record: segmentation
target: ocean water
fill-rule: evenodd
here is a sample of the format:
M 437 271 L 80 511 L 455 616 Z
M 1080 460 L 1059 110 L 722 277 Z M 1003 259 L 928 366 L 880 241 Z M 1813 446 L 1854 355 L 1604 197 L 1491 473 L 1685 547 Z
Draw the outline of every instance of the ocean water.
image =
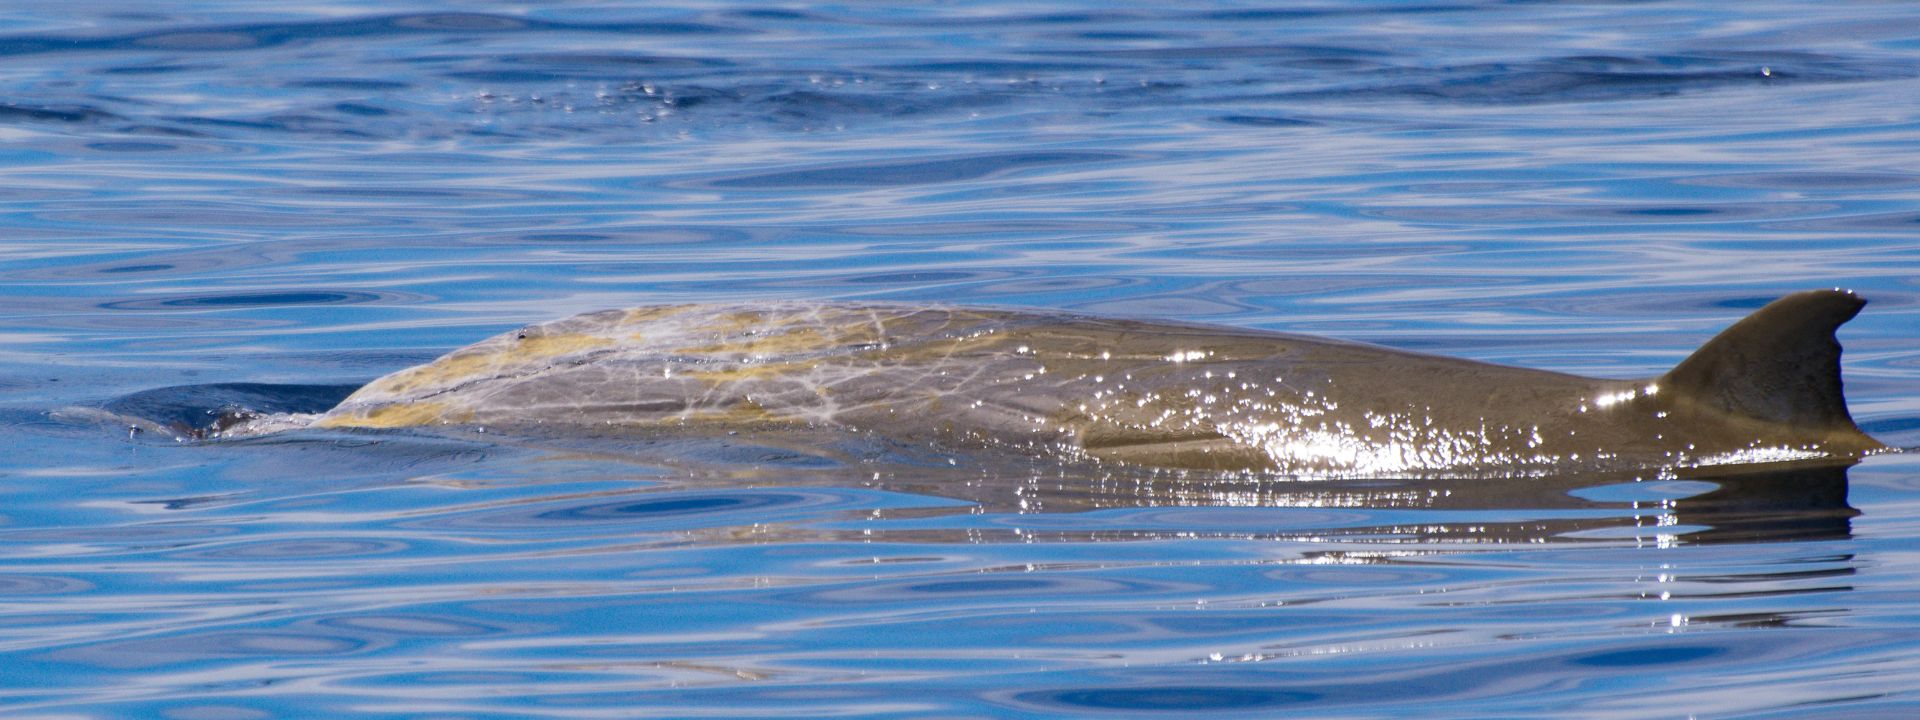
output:
M 1720 328 L 1787 291 L 1847 286 L 1872 303 L 1841 332 L 1853 415 L 1887 444 L 1920 447 L 1920 8 L 1881 2 L 1326 2 L 1289 4 L 505 2 L 101 3 L 19 1 L 0 7 L 0 710 L 8 718 L 519 717 L 1916 717 L 1920 706 L 1920 454 L 1877 455 L 1851 468 L 1690 479 L 1557 477 L 1472 482 L 1176 477 L 987 452 L 847 453 L 830 442 L 644 438 L 623 442 L 535 442 L 485 433 L 305 432 L 235 442 L 179 443 L 87 411 L 108 406 L 190 415 L 226 402 L 207 383 L 269 383 L 324 395 L 521 324 L 597 309 L 654 303 L 798 298 L 1001 305 L 1270 328 L 1621 379 L 1659 374 Z

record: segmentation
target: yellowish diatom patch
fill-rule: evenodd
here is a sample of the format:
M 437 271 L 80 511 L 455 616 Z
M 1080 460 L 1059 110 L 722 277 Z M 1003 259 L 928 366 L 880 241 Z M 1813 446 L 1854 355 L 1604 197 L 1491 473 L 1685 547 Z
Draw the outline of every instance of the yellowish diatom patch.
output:
M 817 328 L 802 328 L 787 332 L 769 335 L 755 335 L 698 346 L 678 349 L 677 353 L 691 355 L 765 355 L 823 350 L 831 346 L 828 339 Z
M 700 412 L 690 418 L 696 422 L 709 423 L 721 426 L 742 427 L 780 421 L 789 419 L 772 412 L 758 403 L 751 400 L 746 400 L 721 409 Z
M 626 310 L 619 323 L 625 325 L 650 322 L 680 314 L 694 307 L 689 305 L 672 305 L 670 306 L 654 306 L 638 307 Z
M 769 380 L 787 378 L 803 378 L 806 372 L 819 364 L 817 360 L 802 360 L 800 361 L 781 361 L 733 365 L 725 367 L 683 372 L 687 376 L 717 386 L 725 383 L 755 380 Z
M 362 411 L 327 416 L 315 423 L 315 427 L 332 428 L 354 427 L 367 428 L 393 428 L 414 427 L 445 422 L 464 422 L 465 418 L 448 418 L 448 405 L 431 401 L 401 404 L 385 405 Z
M 555 357 L 615 345 L 615 340 L 597 335 L 571 333 L 551 336 L 535 336 L 512 341 L 505 347 L 478 347 L 450 354 L 428 364 L 397 372 L 377 380 L 363 388 L 356 395 L 383 394 L 397 396 L 412 394 L 427 388 L 440 388 L 523 370 L 527 365 L 543 365 Z
M 532 336 L 519 340 L 514 346 L 502 353 L 514 360 L 524 362 L 549 359 L 553 357 L 615 345 L 614 340 L 603 336 L 578 333 L 556 335 Z
M 357 393 L 383 393 L 393 395 L 402 395 L 424 387 L 446 385 L 474 377 L 494 374 L 501 360 L 499 353 L 461 353 L 444 357 L 431 363 L 392 374 L 375 381 Z

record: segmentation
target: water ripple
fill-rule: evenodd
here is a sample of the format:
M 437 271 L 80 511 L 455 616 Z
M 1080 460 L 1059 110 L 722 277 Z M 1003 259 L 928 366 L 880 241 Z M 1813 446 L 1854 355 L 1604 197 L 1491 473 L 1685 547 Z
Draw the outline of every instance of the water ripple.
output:
M 293 560 L 316 560 L 365 557 L 403 553 L 412 549 L 409 543 L 390 540 L 357 540 L 341 538 L 314 538 L 310 539 L 281 539 L 241 543 L 172 554 L 183 559 L 272 561 Z
M 391 293 L 313 290 L 305 291 L 203 293 L 168 297 L 113 301 L 100 304 L 104 308 L 127 310 L 158 310 L 201 307 L 222 308 L 265 307 L 297 305 L 326 305 L 405 302 L 404 296 Z
M 211 632 L 104 642 L 82 648 L 55 650 L 48 657 L 59 662 L 80 664 L 103 668 L 149 668 L 216 659 L 265 658 L 320 658 L 353 654 L 370 650 L 372 643 L 347 636 L 303 632 L 243 631 L 216 631 Z
M 42 576 L 7 574 L 0 574 L 0 596 L 64 594 L 86 592 L 95 589 L 95 585 L 79 579 L 53 576 Z
M 775 491 L 742 489 L 722 492 L 662 492 L 612 499 L 590 497 L 558 502 L 544 500 L 528 506 L 457 514 L 406 523 L 423 527 L 477 529 L 556 528 L 614 525 L 630 527 L 637 531 L 649 532 L 770 522 L 857 507 L 860 501 L 857 495 L 828 491 Z
M 408 615 L 369 614 L 325 619 L 317 622 L 318 626 L 371 633 L 391 637 L 475 637 L 493 635 L 506 632 L 505 628 L 476 623 L 454 618 Z
M 701 186 L 723 189 L 823 189 L 902 186 L 977 180 L 1028 169 L 1117 161 L 1129 157 L 1119 153 L 1054 151 L 992 154 L 909 161 L 891 161 L 858 163 L 717 178 L 704 181 Z

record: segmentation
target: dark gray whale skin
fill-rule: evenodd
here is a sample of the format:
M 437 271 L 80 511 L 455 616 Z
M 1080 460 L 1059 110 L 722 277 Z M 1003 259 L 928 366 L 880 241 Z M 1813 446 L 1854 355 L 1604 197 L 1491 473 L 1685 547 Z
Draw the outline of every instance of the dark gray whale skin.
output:
M 1338 340 L 1238 328 L 1004 310 L 831 303 L 659 306 L 591 313 L 521 328 L 370 382 L 331 410 L 305 421 L 319 428 L 381 428 L 453 425 L 545 433 L 780 432 L 784 428 L 833 428 L 903 440 L 1019 448 L 1150 467 L 1321 476 L 1503 476 L 1789 462 L 1845 464 L 1887 448 L 1856 428 L 1844 404 L 1836 330 L 1866 304 L 1851 292 L 1824 289 L 1785 296 L 1732 325 L 1661 377 L 1630 381 L 1598 379 L 1428 355 Z

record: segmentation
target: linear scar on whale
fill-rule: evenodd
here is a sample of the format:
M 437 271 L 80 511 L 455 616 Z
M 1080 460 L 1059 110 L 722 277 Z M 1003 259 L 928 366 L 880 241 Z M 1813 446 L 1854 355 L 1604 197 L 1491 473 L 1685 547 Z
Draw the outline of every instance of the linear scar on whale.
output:
M 1844 403 L 1836 328 L 1858 314 L 1866 302 L 1848 291 L 1824 290 L 1786 295 L 1726 329 L 1666 374 L 1643 380 L 1599 379 L 1429 355 L 1352 342 L 1259 330 L 1010 310 L 810 302 L 660 306 L 587 313 L 505 333 L 374 380 L 323 413 L 239 423 L 222 434 L 243 435 L 294 427 L 393 428 L 453 425 L 553 433 L 689 432 L 835 428 L 901 440 L 1019 448 L 1150 467 L 1333 476 L 1522 475 L 1597 469 L 1675 468 L 1789 461 L 1848 462 L 1888 448 L 1857 429 Z

